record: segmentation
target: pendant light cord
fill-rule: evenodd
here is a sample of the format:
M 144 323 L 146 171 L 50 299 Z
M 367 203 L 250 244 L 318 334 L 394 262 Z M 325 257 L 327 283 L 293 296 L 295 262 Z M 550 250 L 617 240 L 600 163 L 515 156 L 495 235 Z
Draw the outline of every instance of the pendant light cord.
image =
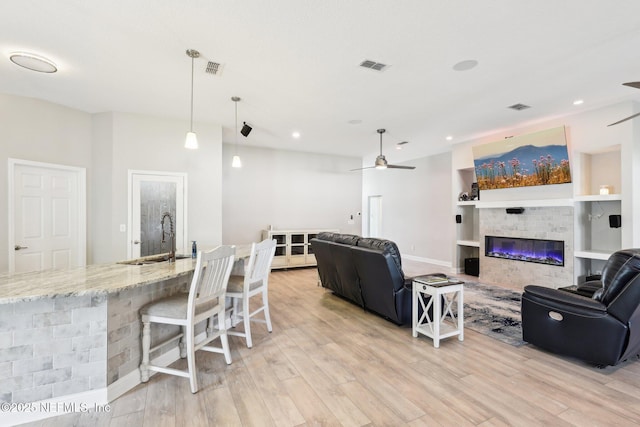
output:
M 237 135 L 238 131 L 237 130 L 238 124 L 237 113 L 237 109 L 238 101 L 235 101 L 235 153 L 237 157 L 238 150 Z
M 194 56 L 191 56 L 192 61 L 192 65 L 191 86 L 191 105 L 190 126 L 190 131 L 193 132 L 193 107 L 194 103 L 193 98 L 194 98 L 193 94 L 194 80 Z

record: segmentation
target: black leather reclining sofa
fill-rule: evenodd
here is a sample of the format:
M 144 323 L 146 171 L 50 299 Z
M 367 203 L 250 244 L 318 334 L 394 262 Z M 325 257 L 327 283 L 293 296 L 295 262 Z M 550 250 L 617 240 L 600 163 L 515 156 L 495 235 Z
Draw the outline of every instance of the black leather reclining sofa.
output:
M 361 237 L 357 235 L 321 232 L 311 242 L 312 249 L 316 257 L 319 276 L 323 287 L 331 290 L 336 294 L 399 325 L 411 324 L 412 309 L 411 278 L 406 278 L 402 270 L 400 253 L 395 243 L 389 240 Z

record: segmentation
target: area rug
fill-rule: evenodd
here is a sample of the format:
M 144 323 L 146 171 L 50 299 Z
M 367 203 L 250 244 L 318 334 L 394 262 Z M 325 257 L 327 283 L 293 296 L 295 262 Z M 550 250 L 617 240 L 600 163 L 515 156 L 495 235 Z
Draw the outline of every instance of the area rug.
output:
M 473 282 L 464 282 L 464 327 L 517 347 L 527 344 L 522 339 L 521 316 L 521 293 L 499 287 Z

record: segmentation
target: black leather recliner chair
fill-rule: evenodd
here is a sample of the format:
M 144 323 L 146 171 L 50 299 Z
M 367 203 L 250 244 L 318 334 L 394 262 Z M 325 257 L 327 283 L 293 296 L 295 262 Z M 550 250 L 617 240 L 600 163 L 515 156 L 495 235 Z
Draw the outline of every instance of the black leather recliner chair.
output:
M 601 275 L 601 286 L 595 286 L 593 281 L 573 292 L 530 285 L 525 287 L 522 297 L 522 319 L 523 339 L 528 342 L 551 352 L 577 358 L 601 366 L 614 365 L 633 356 L 640 354 L 640 249 L 628 249 L 615 252 L 606 263 Z

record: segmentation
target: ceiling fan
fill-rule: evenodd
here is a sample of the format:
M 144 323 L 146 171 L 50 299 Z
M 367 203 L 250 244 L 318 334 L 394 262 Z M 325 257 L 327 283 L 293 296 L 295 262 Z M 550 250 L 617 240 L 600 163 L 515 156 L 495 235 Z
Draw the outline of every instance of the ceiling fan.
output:
M 415 169 L 415 166 L 405 166 L 388 164 L 388 163 L 385 157 L 382 153 L 382 134 L 387 131 L 384 129 L 377 129 L 377 132 L 380 136 L 380 155 L 378 155 L 375 161 L 374 166 L 364 167 L 365 168 L 352 169 L 351 171 L 361 170 L 370 168 L 383 169 L 391 168 L 396 169 Z
M 623 119 L 616 122 L 608 125 L 609 126 L 617 125 L 618 124 L 639 116 L 640 116 L 640 113 L 635 114 Z M 640 89 L 640 82 L 630 82 L 628 83 L 623 83 L 623 85 L 631 87 L 638 89 Z

